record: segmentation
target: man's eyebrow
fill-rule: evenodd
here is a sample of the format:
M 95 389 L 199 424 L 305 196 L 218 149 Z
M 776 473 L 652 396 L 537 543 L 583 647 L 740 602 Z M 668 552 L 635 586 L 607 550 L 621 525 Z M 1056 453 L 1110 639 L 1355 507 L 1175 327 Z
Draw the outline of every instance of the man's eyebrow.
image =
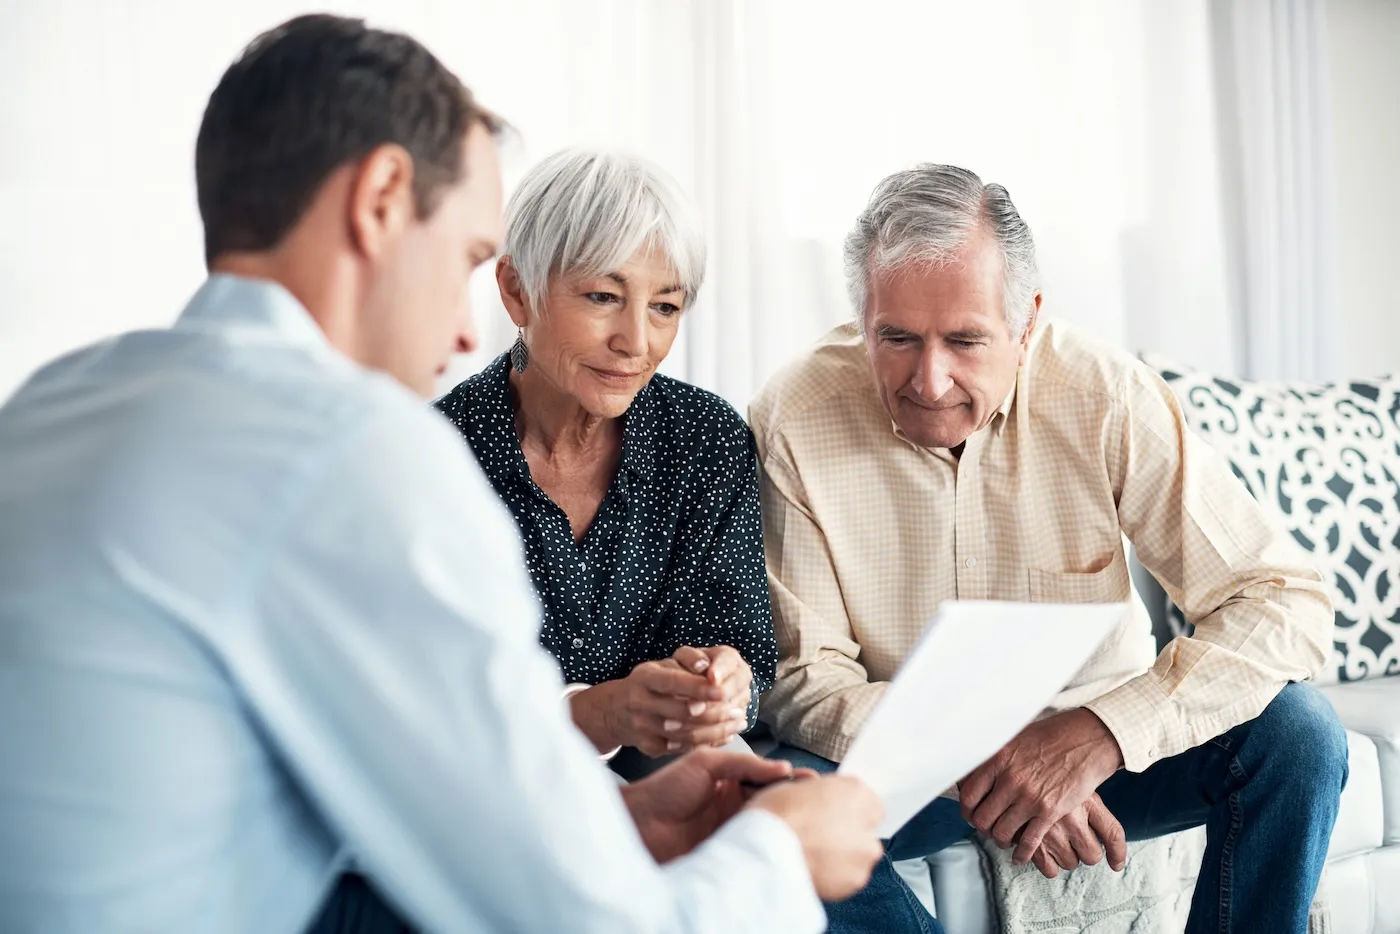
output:
M 918 337 L 914 333 L 905 329 L 889 325 L 884 325 L 877 328 L 877 336 L 882 337 Z

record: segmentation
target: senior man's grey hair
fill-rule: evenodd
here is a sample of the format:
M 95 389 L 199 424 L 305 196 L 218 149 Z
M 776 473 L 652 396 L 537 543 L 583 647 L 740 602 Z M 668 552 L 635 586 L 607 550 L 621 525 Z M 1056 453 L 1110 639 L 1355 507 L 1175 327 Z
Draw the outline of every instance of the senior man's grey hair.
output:
M 672 177 L 655 165 L 631 155 L 591 150 L 566 150 L 550 156 L 528 172 L 512 195 L 506 209 L 504 254 L 510 256 L 532 308 L 541 309 L 551 281 L 560 274 L 604 275 L 615 272 L 640 250 L 647 247 L 658 249 L 670 264 L 690 306 L 702 283 L 706 260 L 704 232 L 695 207 Z
M 858 319 L 863 325 L 872 275 L 905 267 L 923 265 L 936 267 L 950 262 L 980 228 L 991 234 L 1001 249 L 1003 260 L 1003 303 L 1005 316 L 1013 338 L 1020 339 L 1030 319 L 1032 299 L 1040 286 L 1033 237 L 1003 185 L 985 184 L 974 172 L 955 166 L 927 163 L 893 174 L 880 182 L 844 243 L 844 263 L 849 293 Z

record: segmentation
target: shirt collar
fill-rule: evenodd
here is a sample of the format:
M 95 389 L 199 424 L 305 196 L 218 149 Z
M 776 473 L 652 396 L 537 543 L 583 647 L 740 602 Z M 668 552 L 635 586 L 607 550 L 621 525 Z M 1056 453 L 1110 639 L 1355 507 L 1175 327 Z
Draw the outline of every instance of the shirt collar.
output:
M 521 450 L 514 422 L 515 406 L 509 384 L 509 353 L 500 355 L 471 380 L 476 391 L 471 393 L 472 421 L 481 426 L 482 433 L 493 438 L 496 443 L 480 446 L 479 459 L 483 468 L 492 475 L 515 473 L 522 478 L 529 477 L 528 465 Z M 650 381 L 638 394 L 624 416 L 623 440 L 620 467 L 643 481 L 651 480 L 654 470 L 654 458 L 648 444 L 654 444 L 658 416 L 656 394 Z
M 640 481 L 649 481 L 653 475 L 656 455 L 658 412 L 657 392 L 653 384 L 657 377 L 654 375 L 636 396 L 624 416 L 624 429 L 621 462 L 621 468 L 635 475 Z
M 1017 388 L 1021 379 L 1021 374 L 1024 368 L 1018 368 L 1017 377 L 1003 402 L 994 415 L 989 427 L 994 433 L 999 435 L 1003 430 L 1013 408 L 1017 393 Z
M 478 425 L 483 435 L 493 440 L 491 444 L 474 446 L 482 468 L 492 476 L 515 475 L 522 479 L 529 478 L 528 466 L 521 449 L 514 422 L 514 406 L 508 382 L 509 354 L 504 352 L 468 381 L 468 387 L 475 390 L 468 393 L 472 423 Z
M 196 329 L 210 325 L 231 325 L 270 330 L 286 340 L 311 348 L 330 350 L 331 346 L 324 333 L 302 304 L 282 285 L 271 280 L 257 279 L 216 272 L 210 276 L 190 300 L 176 323 L 175 328 Z

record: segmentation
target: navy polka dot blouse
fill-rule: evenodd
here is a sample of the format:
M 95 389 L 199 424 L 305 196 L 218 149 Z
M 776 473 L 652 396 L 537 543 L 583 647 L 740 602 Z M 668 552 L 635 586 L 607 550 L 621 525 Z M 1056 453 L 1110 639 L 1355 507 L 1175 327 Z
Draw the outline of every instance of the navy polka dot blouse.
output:
M 464 382 L 435 404 L 461 431 L 496 490 L 514 516 L 524 540 L 528 569 L 546 611 L 540 642 L 559 660 L 566 681 L 593 684 L 624 677 L 639 663 L 669 657 L 679 646 L 733 645 L 751 666 L 754 678 L 749 723 L 755 722 L 758 696 L 773 684 L 776 650 L 765 572 L 753 436 L 740 415 L 716 394 L 656 374 L 626 412 L 620 466 L 585 537 L 576 543 L 566 514 L 532 480 L 515 428 L 506 354 Z

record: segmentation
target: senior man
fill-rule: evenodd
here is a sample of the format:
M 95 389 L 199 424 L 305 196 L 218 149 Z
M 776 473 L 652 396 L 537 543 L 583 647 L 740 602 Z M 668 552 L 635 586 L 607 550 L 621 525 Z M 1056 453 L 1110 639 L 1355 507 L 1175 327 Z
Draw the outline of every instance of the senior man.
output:
M 937 929 L 888 862 L 932 853 L 979 830 L 1047 874 L 1103 859 L 1121 869 L 1129 841 L 1205 824 L 1209 838 L 1188 922 L 1188 932 L 1304 932 L 1347 773 L 1346 737 L 1327 701 L 1303 682 L 1320 669 L 1329 653 L 1332 611 L 1321 577 L 1205 443 L 1190 433 L 1168 387 L 1137 360 L 1061 323 L 1043 320 L 1033 237 L 1005 189 L 958 167 L 925 164 L 883 180 L 846 240 L 846 272 L 857 316 L 773 379 L 753 404 L 752 421 L 760 453 L 767 562 L 780 651 L 777 680 L 762 709 L 784 746 L 777 753 L 802 765 L 828 769 L 838 762 L 941 602 L 957 598 L 1076 603 L 1129 601 L 1133 609 L 1042 717 L 959 783 L 959 800 L 938 798 L 888 842 L 886 860 L 861 895 L 831 910 L 832 931 Z M 1130 582 L 1124 536 L 1196 628 L 1157 654 L 1145 611 Z M 999 656 L 965 659 L 992 679 L 1014 678 L 1018 667 L 1035 664 L 1008 645 Z M 930 723 L 959 712 L 929 711 Z

